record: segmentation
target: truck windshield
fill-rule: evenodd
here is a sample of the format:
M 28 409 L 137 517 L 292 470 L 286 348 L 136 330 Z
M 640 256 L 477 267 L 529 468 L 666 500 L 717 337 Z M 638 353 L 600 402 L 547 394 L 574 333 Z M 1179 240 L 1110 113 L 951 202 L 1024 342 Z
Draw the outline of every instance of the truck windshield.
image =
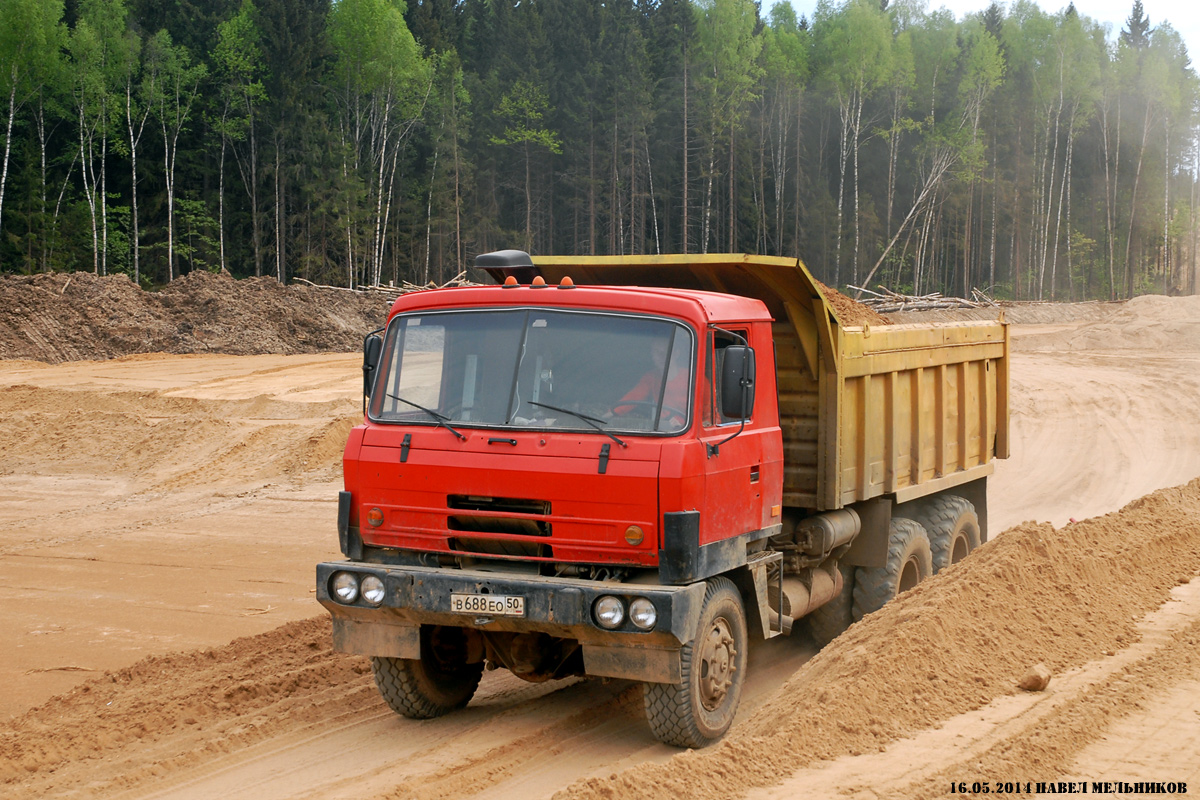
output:
M 491 310 L 401 315 L 389 325 L 378 377 L 369 405 L 369 416 L 376 421 L 463 427 L 549 428 L 584 431 L 598 429 L 618 433 L 678 433 L 688 428 L 692 404 L 694 336 L 687 326 L 664 319 L 599 313 L 534 309 Z

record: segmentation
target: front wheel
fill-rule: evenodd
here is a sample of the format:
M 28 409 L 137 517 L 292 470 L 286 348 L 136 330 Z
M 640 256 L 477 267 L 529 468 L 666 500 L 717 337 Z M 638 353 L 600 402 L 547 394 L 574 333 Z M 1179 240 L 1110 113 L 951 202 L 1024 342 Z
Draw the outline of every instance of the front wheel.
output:
M 678 684 L 645 684 L 644 704 L 649 725 L 655 737 L 664 743 L 681 747 L 701 748 L 717 740 L 730 728 L 736 713 L 745 679 L 748 644 L 747 624 L 741 596 L 732 582 L 725 578 L 716 578 L 708 582 L 695 638 L 681 649 L 682 676 Z
M 466 639 L 460 627 L 423 626 L 421 632 L 421 659 L 409 659 L 373 656 L 371 660 L 374 679 L 381 696 L 396 713 L 412 719 L 429 719 L 441 716 L 466 706 L 480 684 L 484 663 L 466 663 Z

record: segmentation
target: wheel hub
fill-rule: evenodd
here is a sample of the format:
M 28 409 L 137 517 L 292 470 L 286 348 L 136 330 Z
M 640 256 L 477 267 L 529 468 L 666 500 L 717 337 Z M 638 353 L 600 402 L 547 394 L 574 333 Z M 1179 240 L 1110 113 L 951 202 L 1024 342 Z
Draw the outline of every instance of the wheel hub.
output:
M 729 624 L 723 617 L 717 617 L 700 643 L 700 677 L 699 686 L 702 705 L 709 711 L 715 710 L 726 697 L 736 671 L 736 659 L 737 653 Z

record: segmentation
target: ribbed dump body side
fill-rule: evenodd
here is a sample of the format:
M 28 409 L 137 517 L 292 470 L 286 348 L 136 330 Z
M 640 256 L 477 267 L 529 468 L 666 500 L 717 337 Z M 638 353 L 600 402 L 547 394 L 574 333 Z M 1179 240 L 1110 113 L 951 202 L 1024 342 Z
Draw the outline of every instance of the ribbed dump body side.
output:
M 903 501 L 990 474 L 994 457 L 1007 457 L 1007 337 L 1004 325 L 988 322 L 842 328 L 838 396 L 838 502 L 842 505 L 891 493 Z

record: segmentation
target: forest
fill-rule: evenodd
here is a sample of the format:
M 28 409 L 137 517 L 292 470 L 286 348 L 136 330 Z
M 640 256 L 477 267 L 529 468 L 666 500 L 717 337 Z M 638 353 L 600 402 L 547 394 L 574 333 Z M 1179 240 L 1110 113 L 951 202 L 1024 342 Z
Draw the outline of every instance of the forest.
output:
M 822 0 L 808 19 L 782 1 L 765 10 L 753 0 L 220 0 L 0 0 L 0 273 L 76 271 L 124 275 L 150 289 L 197 269 L 346 286 L 451 280 L 480 252 L 512 247 L 538 254 L 757 253 L 801 258 L 826 284 L 967 296 L 975 288 L 996 298 L 1073 301 L 1196 292 L 1200 194 L 1197 80 L 1185 44 L 1167 20 L 1150 20 L 1137 0 L 1120 30 L 1110 30 L 1069 5 L 1052 13 L 1027 0 L 996 4 L 962 19 L 919 0 Z

